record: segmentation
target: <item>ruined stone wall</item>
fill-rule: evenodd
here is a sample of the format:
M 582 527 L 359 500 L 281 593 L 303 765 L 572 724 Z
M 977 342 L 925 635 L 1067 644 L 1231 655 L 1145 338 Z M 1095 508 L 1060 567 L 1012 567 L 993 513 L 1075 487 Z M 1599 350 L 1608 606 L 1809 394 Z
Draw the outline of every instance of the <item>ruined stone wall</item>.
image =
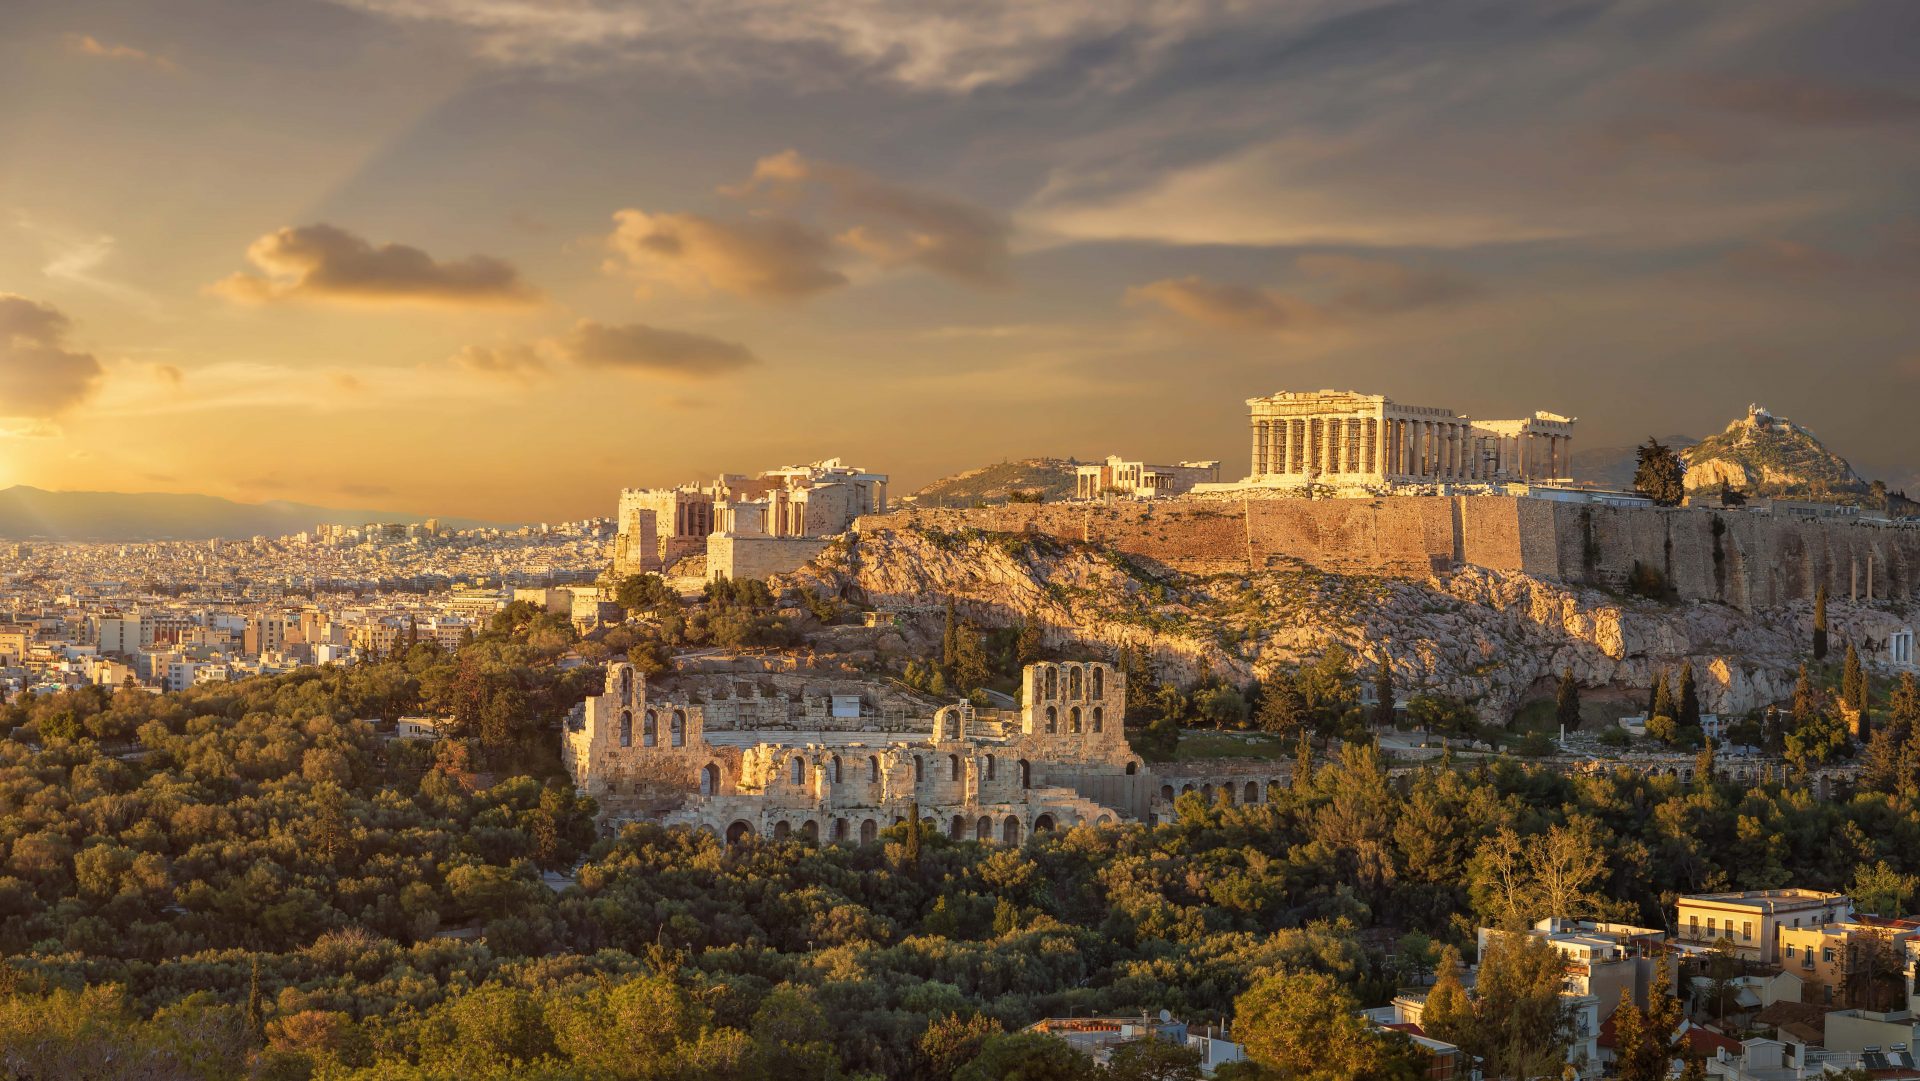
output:
M 861 517 L 856 530 L 919 528 L 1037 533 L 1102 545 L 1194 574 L 1237 573 L 1291 561 L 1336 573 L 1423 579 L 1435 571 L 1470 566 L 1616 590 L 1626 585 L 1636 562 L 1659 569 L 1681 599 L 1720 601 L 1749 610 L 1809 599 L 1823 582 L 1834 599 L 1849 597 L 1856 573 L 1863 598 L 1871 555 L 1875 599 L 1911 600 L 1920 588 L 1920 530 L 1842 521 L 1813 521 L 1740 511 L 1616 507 L 1502 496 L 1402 496 L 1371 499 L 1170 500 L 1104 505 L 1021 505 L 968 509 L 915 509 Z
M 707 572 L 710 579 L 727 578 L 737 580 L 766 578 L 772 575 L 791 573 L 818 556 L 831 542 L 828 538 L 804 537 L 735 536 L 731 534 L 715 533 L 703 539 L 707 560 Z

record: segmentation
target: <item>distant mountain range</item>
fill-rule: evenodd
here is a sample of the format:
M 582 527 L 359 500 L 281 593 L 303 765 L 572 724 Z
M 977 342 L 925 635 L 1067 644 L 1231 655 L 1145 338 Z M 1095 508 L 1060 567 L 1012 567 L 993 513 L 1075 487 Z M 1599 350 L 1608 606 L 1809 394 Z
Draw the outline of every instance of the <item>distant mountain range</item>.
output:
M 284 501 L 249 504 L 206 495 L 163 493 L 60 492 L 19 485 L 0 491 L 0 538 L 105 541 L 181 540 L 285 535 L 313 528 L 317 523 L 357 525 L 373 522 L 421 523 L 424 516 L 387 511 L 335 508 Z M 456 529 L 486 524 L 464 519 L 442 518 L 443 523 Z

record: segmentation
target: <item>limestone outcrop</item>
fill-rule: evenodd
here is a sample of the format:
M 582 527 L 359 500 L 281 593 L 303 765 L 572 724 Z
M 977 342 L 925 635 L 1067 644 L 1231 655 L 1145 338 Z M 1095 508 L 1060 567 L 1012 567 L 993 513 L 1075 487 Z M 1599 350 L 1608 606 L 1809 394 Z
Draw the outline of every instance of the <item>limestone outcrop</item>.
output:
M 785 582 L 891 609 L 954 603 L 972 618 L 996 626 L 1032 617 L 1042 624 L 1048 647 L 1144 645 L 1169 677 L 1193 679 L 1206 671 L 1243 683 L 1341 644 L 1364 672 L 1388 663 L 1397 687 L 1458 696 L 1473 703 L 1488 720 L 1505 721 L 1522 701 L 1567 668 L 1584 687 L 1645 690 L 1657 671 L 1691 660 L 1707 712 L 1737 713 L 1787 699 L 1811 633 L 1812 606 L 1801 601 L 1753 611 L 1705 602 L 1658 603 L 1472 565 L 1423 579 L 1333 574 L 1298 563 L 1252 572 L 1187 573 L 1095 544 L 1064 542 L 1046 534 L 904 528 L 859 532 Z M 1909 624 L 1894 606 L 1849 603 L 1836 597 L 1828 613 L 1834 642 L 1859 641 L 1868 651 Z

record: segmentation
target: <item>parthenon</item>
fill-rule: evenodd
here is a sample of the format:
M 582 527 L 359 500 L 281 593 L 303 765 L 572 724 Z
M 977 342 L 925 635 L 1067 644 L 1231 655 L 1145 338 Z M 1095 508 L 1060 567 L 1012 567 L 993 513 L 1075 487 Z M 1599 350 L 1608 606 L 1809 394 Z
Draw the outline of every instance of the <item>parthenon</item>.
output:
M 1316 392 L 1284 392 L 1248 400 L 1252 445 L 1250 482 L 1265 484 L 1303 484 L 1314 482 L 1345 485 L 1390 486 L 1400 484 L 1482 484 L 1554 480 L 1567 477 L 1574 418 L 1541 411 L 1521 420 L 1474 420 L 1447 408 L 1396 403 L 1385 396 L 1323 389 Z

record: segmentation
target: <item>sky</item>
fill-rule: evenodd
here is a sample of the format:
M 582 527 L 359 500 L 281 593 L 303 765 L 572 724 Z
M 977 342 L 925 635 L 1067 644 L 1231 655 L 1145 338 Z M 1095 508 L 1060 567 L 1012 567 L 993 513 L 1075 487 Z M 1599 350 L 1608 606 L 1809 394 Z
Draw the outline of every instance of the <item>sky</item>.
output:
M 899 493 L 958 469 L 1029 455 L 1222 460 L 1228 477 L 1246 471 L 1245 398 L 1288 389 L 1348 388 L 1489 418 L 1547 410 L 1579 417 L 1576 450 L 1718 430 L 1755 402 L 1806 425 L 1869 476 L 1920 489 L 1920 5 L 1907 0 L 1508 0 L 947 0 L 9 0 L 0 6 L 0 486 L 201 493 L 519 521 L 612 514 L 618 491 L 833 457 L 892 475 Z

